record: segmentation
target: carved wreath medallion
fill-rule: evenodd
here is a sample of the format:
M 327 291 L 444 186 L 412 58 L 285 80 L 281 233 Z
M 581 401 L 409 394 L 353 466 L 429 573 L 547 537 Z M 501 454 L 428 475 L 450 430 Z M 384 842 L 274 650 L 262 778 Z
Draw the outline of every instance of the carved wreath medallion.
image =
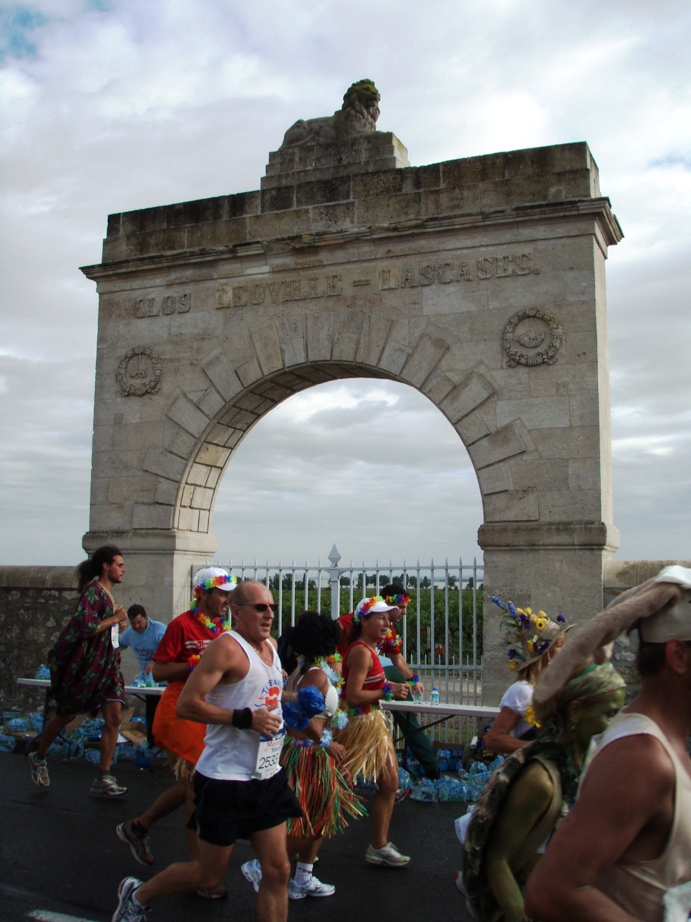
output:
M 154 393 L 158 391 L 162 374 L 162 369 L 159 356 L 153 349 L 147 346 L 136 346 L 127 351 L 119 365 L 116 377 L 122 396 L 143 396 L 148 393 Z
M 557 360 L 557 354 L 564 341 L 564 335 L 560 322 L 551 312 L 535 308 L 531 308 L 516 313 L 509 319 L 503 331 L 502 344 L 508 356 L 508 367 L 522 366 L 536 366 L 542 364 L 554 364 Z

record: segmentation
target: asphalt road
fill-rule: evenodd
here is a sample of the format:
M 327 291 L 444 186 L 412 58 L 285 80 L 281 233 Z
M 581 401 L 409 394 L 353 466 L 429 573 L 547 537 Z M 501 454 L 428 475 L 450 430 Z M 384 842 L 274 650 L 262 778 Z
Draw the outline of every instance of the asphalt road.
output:
M 128 874 L 147 878 L 173 861 L 187 859 L 180 811 L 161 822 L 151 833 L 151 846 L 157 864 L 150 870 L 137 864 L 115 834 L 115 825 L 142 812 L 172 782 L 167 770 L 140 771 L 128 763 L 116 766 L 118 780 L 129 787 L 124 798 L 104 802 L 87 792 L 95 770 L 85 762 L 50 762 L 51 786 L 45 793 L 32 786 L 25 756 L 0 753 L 0 794 L 3 828 L 0 838 L 0 921 L 9 922 L 32 919 L 41 922 L 109 922 L 115 907 L 118 882 Z M 324 842 L 316 869 L 317 877 L 336 886 L 336 894 L 330 898 L 290 901 L 289 918 L 301 922 L 421 922 L 428 920 L 469 920 L 452 875 L 459 864 L 460 847 L 453 831 L 453 820 L 463 810 L 456 804 L 424 804 L 407 800 L 395 809 L 390 836 L 403 853 L 412 855 L 410 866 L 400 869 L 368 867 L 363 858 L 369 839 L 369 820 L 353 822 L 345 834 Z M 192 895 L 160 900 L 151 910 L 150 922 L 213 922 L 254 919 L 254 892 L 238 870 L 241 863 L 253 855 L 248 842 L 239 841 L 226 874 L 229 899 L 213 903 Z

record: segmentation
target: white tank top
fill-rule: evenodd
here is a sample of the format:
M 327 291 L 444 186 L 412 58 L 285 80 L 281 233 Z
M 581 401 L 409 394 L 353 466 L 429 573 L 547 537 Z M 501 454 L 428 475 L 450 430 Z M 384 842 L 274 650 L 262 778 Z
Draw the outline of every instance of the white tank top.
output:
M 206 731 L 205 747 L 197 764 L 197 771 L 206 777 L 218 780 L 245 780 L 270 777 L 281 769 L 277 759 L 270 769 L 262 771 L 259 765 L 262 758 L 260 751 L 262 743 L 266 744 L 270 739 L 253 730 L 241 730 L 229 725 L 209 724 Z M 240 681 L 231 685 L 218 684 L 206 696 L 206 701 L 215 706 L 231 710 L 249 707 L 253 710 L 269 707 L 276 709 L 277 716 L 281 717 L 281 728 L 275 738 L 279 753 L 285 730 L 282 720 L 281 695 L 283 683 L 280 661 L 275 649 L 270 645 L 273 657 L 272 665 L 266 664 L 248 642 L 234 630 L 220 635 L 213 643 L 227 643 L 229 637 L 241 646 L 249 662 L 248 674 Z
M 594 886 L 632 915 L 650 922 L 663 922 L 664 914 L 663 899 L 667 891 L 691 880 L 691 778 L 657 724 L 645 715 L 633 712 L 621 712 L 601 735 L 592 739 L 594 752 L 582 777 L 581 784 L 593 759 L 609 743 L 627 736 L 647 734 L 659 740 L 673 763 L 676 778 L 674 815 L 669 837 L 660 855 L 653 861 L 619 862 L 603 871 L 594 882 Z

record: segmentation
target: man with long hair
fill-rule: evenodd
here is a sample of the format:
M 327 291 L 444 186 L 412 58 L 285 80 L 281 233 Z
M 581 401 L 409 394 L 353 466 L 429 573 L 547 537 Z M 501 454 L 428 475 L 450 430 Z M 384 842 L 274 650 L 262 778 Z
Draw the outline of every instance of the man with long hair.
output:
M 47 662 L 51 675 L 51 691 L 56 703 L 56 712 L 45 726 L 35 751 L 29 754 L 32 781 L 39 787 L 47 789 L 50 783 L 46 757 L 50 746 L 62 730 L 77 714 L 94 712 L 101 707 L 104 723 L 101 738 L 98 774 L 91 785 L 90 792 L 103 797 L 123 796 L 127 789 L 118 785 L 110 771 L 121 719 L 121 707 L 124 701 L 124 683 L 120 665 L 119 634 L 120 624 L 128 618 L 124 607 L 116 603 L 111 591 L 123 580 L 125 569 L 121 551 L 113 545 L 98 547 L 91 558 L 82 562 L 77 568 L 79 597 L 74 613 L 49 654 Z

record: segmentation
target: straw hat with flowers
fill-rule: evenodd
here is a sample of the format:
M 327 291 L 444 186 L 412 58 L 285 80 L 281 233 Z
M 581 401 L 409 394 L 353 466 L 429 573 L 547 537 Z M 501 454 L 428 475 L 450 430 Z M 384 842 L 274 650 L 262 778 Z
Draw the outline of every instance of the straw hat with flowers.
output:
M 559 614 L 555 621 L 548 617 L 544 611 L 533 612 L 530 607 L 516 608 L 511 601 L 507 603 L 496 597 L 491 597 L 491 601 L 502 610 L 499 645 L 508 658 L 509 669 L 513 672 L 521 672 L 540 659 L 560 637 L 574 626 L 567 624 L 564 615 Z

